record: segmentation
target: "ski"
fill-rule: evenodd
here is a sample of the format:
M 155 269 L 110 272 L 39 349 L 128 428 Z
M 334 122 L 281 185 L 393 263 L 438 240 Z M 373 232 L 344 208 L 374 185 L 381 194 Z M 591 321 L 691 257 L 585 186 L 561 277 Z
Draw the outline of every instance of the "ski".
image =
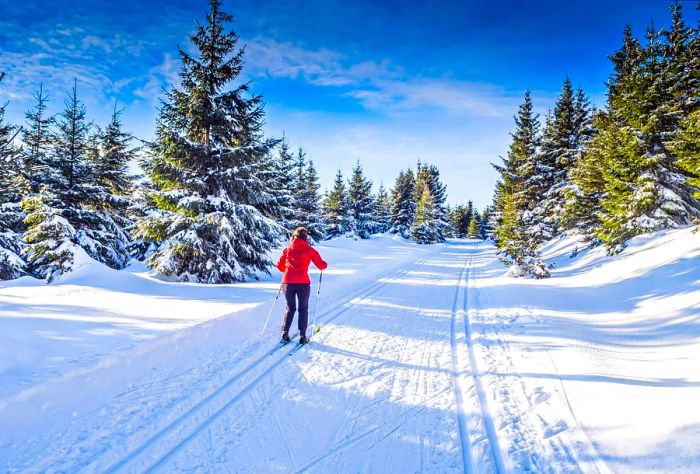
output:
M 278 343 L 273 349 L 269 351 L 268 355 L 271 356 L 273 355 L 279 350 L 283 347 L 287 345 L 291 341 L 284 341 L 282 340 L 278 342 Z

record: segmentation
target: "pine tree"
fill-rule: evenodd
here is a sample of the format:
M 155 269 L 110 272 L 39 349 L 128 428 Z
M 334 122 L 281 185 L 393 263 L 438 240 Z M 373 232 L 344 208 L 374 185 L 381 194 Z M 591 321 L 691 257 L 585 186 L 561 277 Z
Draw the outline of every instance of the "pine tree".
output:
M 129 251 L 130 239 L 122 227 L 126 223 L 108 209 L 115 210 L 121 199 L 113 197 L 107 187 L 97 180 L 97 164 L 103 161 L 99 130 L 93 132 L 91 124 L 86 121 L 86 108 L 77 97 L 77 83 L 76 81 L 65 102 L 65 108 L 56 122 L 56 130 L 51 139 L 51 153 L 49 157 L 49 171 L 40 179 L 47 184 L 51 193 L 57 195 L 51 207 L 60 210 L 60 214 L 75 232 L 71 239 L 86 251 L 90 257 L 116 269 L 124 268 L 130 259 Z
M 494 199 L 494 212 L 497 216 L 497 225 L 495 229 L 496 242 L 499 248 L 499 256 L 503 262 L 510 266 L 513 274 L 525 276 L 544 277 L 548 276 L 548 272 L 540 257 L 537 249 L 546 236 L 539 220 L 542 216 L 535 210 L 542 191 L 542 180 L 538 174 L 541 170 L 540 161 L 542 157 L 538 149 L 540 139 L 538 118 L 534 112 L 530 92 L 527 91 L 515 119 L 516 127 L 508 153 L 501 166 L 495 166 L 501 176 L 496 188 Z
M 299 200 L 299 208 L 303 217 L 303 224 L 307 229 L 312 240 L 319 241 L 326 237 L 326 230 L 321 210 L 320 199 L 320 188 L 319 177 L 314 164 L 312 160 L 308 160 L 304 174 L 304 182 L 305 186 Z
M 18 192 L 16 180 L 17 157 L 18 151 L 14 145 L 13 140 L 17 132 L 17 127 L 10 124 L 5 121 L 5 105 L 0 106 L 0 204 L 8 202 L 16 202 L 18 199 Z
M 467 205 L 458 205 L 454 210 L 452 214 L 452 219 L 451 219 L 455 237 L 460 238 L 466 238 L 468 233 L 470 222 L 473 216 L 473 205 L 470 200 Z
M 289 237 L 294 228 L 299 225 L 301 219 L 299 205 L 295 194 L 297 190 L 295 170 L 295 159 L 289 149 L 289 143 L 284 135 L 277 149 L 277 154 L 275 159 L 271 160 L 269 169 L 262 173 L 266 187 L 274 196 L 276 212 L 271 215 L 285 230 L 286 237 Z
M 375 201 L 376 205 L 374 220 L 377 223 L 372 233 L 384 233 L 389 231 L 390 227 L 390 221 L 392 216 L 391 207 L 391 203 L 389 195 L 381 182 L 380 184 Z
M 129 164 L 136 159 L 136 150 L 129 146 L 134 137 L 129 133 L 123 130 L 121 119 L 122 110 L 118 110 L 116 102 L 110 121 L 102 133 L 98 135 L 100 152 L 99 159 L 95 163 L 95 178 L 96 182 L 114 196 L 123 196 L 128 195 L 133 184 L 133 178 L 129 172 Z
M 431 244 L 444 241 L 442 222 L 439 208 L 429 186 L 425 181 L 418 180 L 416 189 L 419 196 L 416 205 L 416 210 L 415 219 L 412 228 L 412 239 L 419 244 Z
M 573 184 L 572 171 L 575 167 L 584 144 L 590 136 L 589 102 L 581 88 L 575 94 L 570 81 L 567 77 L 563 85 L 562 92 L 558 98 L 551 119 L 546 123 L 540 153 L 542 157 L 541 170 L 543 187 L 540 191 L 545 198 L 541 206 L 540 219 L 545 229 L 544 240 L 559 234 L 565 220 L 565 210 L 567 195 L 571 193 Z
M 23 215 L 17 204 L 20 193 L 17 184 L 17 169 L 22 167 L 18 165 L 18 151 L 12 142 L 18 131 L 16 127 L 4 122 L 5 106 L 0 106 L 0 280 L 7 280 L 17 278 L 26 274 L 26 265 L 20 257 L 23 247 L 20 224 L 23 219 Z
M 411 238 L 411 231 L 413 224 L 416 210 L 415 191 L 415 178 L 412 171 L 409 169 L 399 173 L 394 186 L 391 192 L 391 205 L 390 232 L 398 234 L 405 238 Z
M 663 36 L 652 28 L 647 30 L 647 43 L 644 48 L 636 47 L 634 56 L 618 55 L 613 57 L 628 60 L 631 64 L 624 63 L 626 75 L 614 75 L 608 107 L 609 121 L 605 123 L 609 127 L 598 131 L 602 138 L 612 144 L 601 173 L 605 191 L 600 200 L 601 209 L 600 228 L 595 232 L 612 253 L 621 250 L 630 238 L 644 232 L 686 224 L 700 215 L 700 205 L 692 196 L 693 189 L 685 180 L 671 151 L 678 130 L 679 116 L 684 102 L 674 98 L 671 75 L 673 63 L 682 58 L 675 58 L 661 40 Z M 627 43 L 638 44 L 630 40 L 626 32 L 624 50 L 629 49 Z
M 440 179 L 440 172 L 436 166 L 424 164 L 419 162 L 417 168 L 416 176 L 415 195 L 416 204 L 422 197 L 423 191 L 422 187 L 427 185 L 431 198 L 433 208 L 431 218 L 434 221 L 430 224 L 435 226 L 435 230 L 437 238 L 436 242 L 441 242 L 445 240 L 447 230 L 450 226 L 446 213 L 445 205 L 447 197 L 446 188 Z M 418 204 L 416 207 L 416 216 L 418 211 Z
M 605 111 L 597 111 L 593 116 L 592 121 L 594 133 L 581 152 L 575 166 L 571 171 L 571 186 L 565 190 L 566 203 L 562 218 L 562 223 L 565 228 L 578 230 L 590 247 L 601 243 L 596 233 L 600 227 L 600 218 L 602 214 L 601 200 L 605 192 L 605 184 L 601 164 L 605 162 L 605 157 L 611 153 L 612 142 L 609 135 L 599 135 L 596 130 L 603 130 L 609 126 L 605 123 L 611 119 Z
M 47 187 L 43 187 L 39 193 L 26 198 L 22 202 L 22 208 L 26 214 L 24 222 L 26 229 L 24 240 L 28 245 L 25 250 L 28 262 L 32 269 L 33 274 L 44 279 L 49 283 L 56 277 L 71 270 L 76 258 L 83 251 L 73 242 L 77 231 L 62 215 L 62 211 L 54 205 L 61 202 L 57 197 L 49 192 Z
M 693 112 L 681 123 L 682 127 L 681 131 L 673 146 L 673 150 L 677 157 L 679 166 L 686 170 L 689 175 L 688 182 L 690 185 L 695 187 L 695 198 L 700 200 L 700 108 Z
M 25 113 L 25 125 L 22 130 L 22 140 L 24 144 L 21 156 L 22 163 L 21 178 L 23 193 L 37 193 L 47 177 L 50 164 L 49 156 L 51 141 L 51 127 L 54 122 L 53 117 L 47 115 L 47 106 L 48 98 L 43 91 L 43 85 L 34 93 L 35 106 Z
M 190 37 L 197 56 L 180 49 L 182 65 L 180 73 L 182 89 L 174 87 L 168 91 L 158 119 L 155 142 L 150 146 L 150 159 L 147 169 L 156 189 L 149 196 L 154 210 L 138 223 L 137 236 L 153 241 L 156 249 L 148 259 L 148 265 L 161 273 L 174 276 L 180 280 L 219 283 L 239 281 L 255 276 L 256 271 L 266 271 L 271 264 L 267 254 L 284 230 L 268 216 L 277 214 L 273 195 L 266 188 L 260 176 L 264 169 L 269 169 L 271 150 L 279 142 L 262 138 L 263 104 L 261 96 L 247 97 L 249 88 L 247 83 L 230 90 L 224 90 L 242 71 L 244 50 L 238 48 L 238 37 L 235 32 L 224 30 L 233 18 L 221 10 L 221 0 L 210 0 L 206 24 L 199 25 Z
M 348 181 L 348 207 L 350 215 L 352 219 L 355 234 L 362 239 L 369 239 L 376 226 L 376 222 L 374 218 L 376 210 L 376 204 L 375 199 L 372 193 L 372 182 L 364 176 L 364 170 L 358 160 Z
M 482 213 L 480 219 L 479 238 L 486 240 L 487 239 L 493 239 L 494 228 L 493 221 L 494 223 L 493 215 L 494 217 L 493 207 L 489 204 Z
M 326 225 L 329 238 L 343 235 L 351 231 L 352 227 L 349 213 L 347 193 L 342 173 L 339 169 L 335 178 L 333 187 L 327 194 L 323 203 L 323 215 Z
M 481 238 L 480 236 L 479 227 L 480 229 L 479 214 L 475 212 L 469 224 L 468 235 L 469 239 L 476 239 Z

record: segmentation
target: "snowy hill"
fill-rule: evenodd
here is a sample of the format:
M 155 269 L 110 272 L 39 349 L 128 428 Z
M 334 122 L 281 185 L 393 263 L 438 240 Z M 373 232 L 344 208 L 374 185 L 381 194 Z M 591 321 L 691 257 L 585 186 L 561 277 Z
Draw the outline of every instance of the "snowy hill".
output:
M 279 302 L 268 330 L 259 335 L 277 290 L 278 275 L 252 283 L 216 286 L 159 281 L 137 264 L 119 272 L 92 262 L 48 286 L 28 278 L 0 283 L 0 471 L 139 472 L 151 468 L 169 471 L 320 472 L 524 472 L 696 472 L 700 467 L 700 411 L 696 410 L 700 385 L 700 235 L 682 229 L 636 238 L 623 253 L 609 258 L 600 248 L 569 257 L 579 244 L 574 237 L 550 242 L 544 250 L 545 260 L 556 265 L 551 280 L 524 280 L 507 277 L 490 244 L 467 240 L 425 247 L 384 236 L 364 242 L 338 239 L 316 246 L 330 265 L 324 280 L 318 317 L 322 328 L 309 345 L 276 347 L 281 309 Z

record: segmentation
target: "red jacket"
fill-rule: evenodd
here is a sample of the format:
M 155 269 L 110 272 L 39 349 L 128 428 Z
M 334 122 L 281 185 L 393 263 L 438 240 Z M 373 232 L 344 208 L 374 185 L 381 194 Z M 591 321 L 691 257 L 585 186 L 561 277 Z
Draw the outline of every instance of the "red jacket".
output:
M 282 281 L 283 284 L 310 284 L 310 279 L 308 275 L 308 267 L 312 261 L 319 270 L 323 270 L 327 268 L 327 263 L 323 261 L 319 253 L 306 242 L 302 239 L 295 239 L 289 247 L 285 248 L 277 264 L 277 268 L 284 273 Z

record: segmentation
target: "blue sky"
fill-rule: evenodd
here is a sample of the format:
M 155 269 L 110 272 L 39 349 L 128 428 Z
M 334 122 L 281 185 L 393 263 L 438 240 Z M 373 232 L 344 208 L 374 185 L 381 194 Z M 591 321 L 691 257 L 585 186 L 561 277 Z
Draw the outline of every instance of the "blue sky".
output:
M 374 182 L 390 187 L 400 168 L 413 167 L 418 159 L 440 166 L 452 204 L 472 199 L 480 209 L 489 203 L 496 176 L 489 164 L 507 151 L 513 116 L 526 88 L 531 89 L 540 114 L 552 106 L 565 75 L 582 86 L 598 106 L 604 101 L 604 82 L 611 69 L 607 56 L 619 47 L 623 27 L 628 22 L 639 37 L 653 20 L 658 28 L 669 24 L 668 2 L 660 0 L 514 1 L 455 1 L 225 0 L 224 8 L 235 16 L 235 28 L 247 50 L 244 80 L 251 80 L 253 90 L 265 96 L 268 135 L 286 135 L 293 146 L 302 145 L 317 165 L 325 185 L 339 168 L 347 173 L 358 158 Z M 118 2 L 108 0 L 72 1 L 4 0 L 0 6 L 0 69 L 8 74 L 0 86 L 0 97 L 9 100 L 8 117 L 18 123 L 32 102 L 31 95 L 42 81 L 50 96 L 52 112 L 57 112 L 74 77 L 90 115 L 99 123 L 106 121 L 116 99 L 124 110 L 124 122 L 139 138 L 151 138 L 161 89 L 176 80 L 179 67 L 176 47 L 188 48 L 187 35 L 206 10 L 205 0 Z M 694 2 L 684 1 L 686 22 L 699 21 Z

